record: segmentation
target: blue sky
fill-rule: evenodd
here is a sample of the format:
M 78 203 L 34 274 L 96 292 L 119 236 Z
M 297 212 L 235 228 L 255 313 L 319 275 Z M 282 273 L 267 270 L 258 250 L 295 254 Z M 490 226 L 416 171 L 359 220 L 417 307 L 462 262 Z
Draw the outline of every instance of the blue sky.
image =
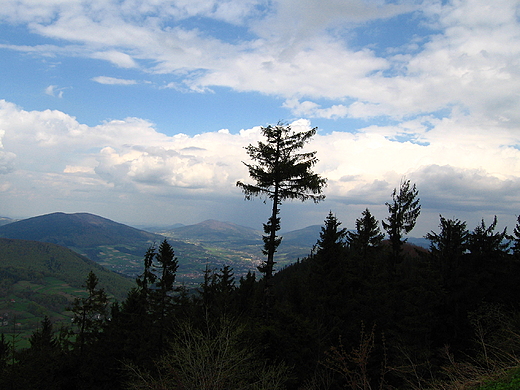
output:
M 237 180 L 247 181 L 245 145 L 261 140 L 260 127 L 283 120 L 302 130 L 318 126 L 318 133 L 308 147 L 317 152 L 316 171 L 328 179 L 325 201 L 319 204 L 286 203 L 282 207 L 282 229 L 287 230 L 322 223 L 330 209 L 350 229 L 367 206 L 380 220 L 386 217 L 385 203 L 404 176 L 418 185 L 423 211 L 413 235 L 419 236 L 437 228 L 439 215 L 466 220 L 470 228 L 497 215 L 501 224 L 513 227 L 520 209 L 520 93 L 520 29 L 518 0 L 448 0 L 297 0 L 3 0 L 0 17 L 0 215 L 21 218 L 57 211 L 93 213 L 132 225 L 189 224 L 212 218 L 260 228 L 269 213 L 263 201 L 246 202 L 235 184 Z

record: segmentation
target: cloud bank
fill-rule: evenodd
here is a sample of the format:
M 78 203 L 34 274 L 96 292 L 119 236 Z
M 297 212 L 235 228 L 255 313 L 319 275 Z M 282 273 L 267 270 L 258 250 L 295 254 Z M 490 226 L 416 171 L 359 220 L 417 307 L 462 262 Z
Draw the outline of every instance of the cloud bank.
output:
M 243 161 L 248 161 L 244 147 L 261 139 L 260 127 L 245 129 L 236 134 L 223 130 L 190 136 L 183 134 L 169 136 L 157 132 L 151 123 L 137 118 L 110 121 L 92 128 L 59 111 L 26 111 L 9 102 L 0 101 L 0 122 L 2 146 L 0 157 L 3 204 L 15 208 L 23 198 L 39 210 L 51 212 L 56 205 L 81 205 L 94 210 L 98 202 L 133 204 L 135 209 L 111 210 L 108 215 L 136 223 L 145 218 L 135 210 L 155 207 L 154 217 L 159 224 L 176 217 L 183 221 L 198 222 L 208 211 L 201 207 L 200 214 L 189 215 L 183 208 L 191 210 L 195 202 L 222 203 L 223 214 L 233 209 L 254 212 L 256 206 L 245 201 L 235 184 L 237 180 L 249 181 Z M 520 206 L 519 188 L 520 150 L 507 145 L 518 140 L 508 132 L 482 124 L 477 126 L 470 122 L 456 133 L 450 132 L 451 123 L 430 118 L 422 118 L 429 130 L 423 132 L 420 143 L 392 141 L 387 135 L 413 128 L 416 133 L 422 124 L 417 122 L 407 124 L 398 129 L 368 127 L 355 134 L 339 132 L 317 135 L 308 148 L 316 150 L 319 161 L 315 170 L 328 179 L 324 208 L 337 209 L 340 216 L 345 208 L 358 212 L 366 207 L 380 210 L 404 175 L 417 184 L 421 194 L 424 213 L 437 217 L 439 213 L 461 217 L 460 213 L 480 211 L 476 218 L 488 217 L 485 210 L 492 208 L 495 214 L 514 216 Z M 294 130 L 306 130 L 312 125 L 308 120 L 299 120 L 292 123 Z M 247 216 L 234 215 L 240 221 L 247 221 Z M 494 130 L 493 142 L 485 135 Z M 351 224 L 359 215 L 348 215 Z M 435 228 L 435 222 L 429 221 L 429 229 Z M 298 222 L 321 223 L 321 216 L 319 220 Z M 459 126 L 466 120 L 462 116 L 458 122 Z M 167 207 L 169 212 L 164 214 L 162 207 Z

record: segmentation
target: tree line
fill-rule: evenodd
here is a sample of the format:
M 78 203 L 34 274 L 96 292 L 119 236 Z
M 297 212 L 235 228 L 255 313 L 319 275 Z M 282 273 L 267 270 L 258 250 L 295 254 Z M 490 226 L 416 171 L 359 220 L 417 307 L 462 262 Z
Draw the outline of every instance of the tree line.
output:
M 309 255 L 280 270 L 275 269 L 275 252 L 282 239 L 277 236 L 281 201 L 287 199 L 322 201 L 321 191 L 326 182 L 310 170 L 316 161 L 314 153 L 297 153 L 316 131 L 295 134 L 284 124 L 264 128 L 267 142 L 246 149 L 256 164 L 247 164 L 255 184 L 238 183 L 247 197 L 261 195 L 273 201 L 272 213 L 264 227 L 264 250 L 267 260 L 257 268 L 261 276 L 252 271 L 236 280 L 232 267 L 224 266 L 218 269 L 206 268 L 203 282 L 196 290 L 188 290 L 175 280 L 179 262 L 167 240 L 150 247 L 144 255 L 142 272 L 124 301 L 110 303 L 103 289 L 98 288 L 96 275 L 91 271 L 84 284 L 88 294 L 72 304 L 73 324 L 57 331 L 47 317 L 32 336 L 29 349 L 15 352 L 6 337 L 0 339 L 0 388 L 15 389 L 424 389 L 457 376 L 511 365 L 520 350 L 520 318 L 518 307 L 520 264 L 520 217 L 511 235 L 496 230 L 497 218 L 487 224 L 484 220 L 471 231 L 462 220 L 440 217 L 439 229 L 425 235 L 430 241 L 430 250 L 420 250 L 406 243 L 406 236 L 414 227 L 421 210 L 419 192 L 415 184 L 403 179 L 387 203 L 388 215 L 381 223 L 366 208 L 355 222 L 355 231 L 345 230 L 332 211 L 327 215 L 315 247 Z

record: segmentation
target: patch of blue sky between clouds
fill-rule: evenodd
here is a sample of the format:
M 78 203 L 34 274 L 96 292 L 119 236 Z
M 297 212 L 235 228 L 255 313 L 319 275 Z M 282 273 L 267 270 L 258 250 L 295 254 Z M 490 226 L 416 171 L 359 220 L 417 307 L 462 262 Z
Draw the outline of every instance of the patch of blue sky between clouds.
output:
M 0 91 L 0 98 L 17 104 L 28 110 L 44 110 L 51 107 L 49 105 L 50 96 L 44 92 L 51 86 L 54 86 L 55 91 L 61 91 L 64 86 L 60 81 L 60 78 L 54 74 L 55 68 L 59 66 L 62 61 L 55 58 L 34 58 L 33 56 L 6 49 L 0 49 L 0 72 L 1 76 Z
M 349 42 L 349 46 L 356 50 L 367 48 L 371 50 L 379 57 L 386 57 L 398 54 L 407 54 L 420 52 L 424 44 L 428 42 L 429 36 L 438 32 L 432 29 L 427 25 L 419 12 L 415 11 L 386 19 L 379 19 L 368 22 L 350 31 L 346 37 Z
M 24 46 L 51 45 L 55 45 L 59 43 L 54 40 L 38 34 L 31 33 L 28 29 L 26 25 L 4 23 L 0 23 L 0 44 L 19 46 L 23 47 Z
M 414 144 L 422 146 L 430 146 L 430 142 L 422 141 L 418 138 L 417 134 L 399 133 L 391 137 L 385 137 L 390 141 L 404 143 L 408 142 Z
M 78 107 L 76 112 L 81 111 L 77 116 L 79 121 L 93 126 L 105 120 L 135 117 L 147 120 L 154 124 L 157 131 L 171 136 L 182 133 L 193 135 L 227 129 L 232 133 L 238 133 L 240 130 L 271 123 L 287 118 L 287 111 L 281 108 L 281 101 L 258 93 L 238 93 L 226 88 L 213 88 L 215 93 L 180 92 L 172 89 L 161 89 L 149 84 L 127 85 L 105 85 L 92 82 L 90 87 L 86 90 L 78 92 L 77 100 L 83 103 L 83 107 Z

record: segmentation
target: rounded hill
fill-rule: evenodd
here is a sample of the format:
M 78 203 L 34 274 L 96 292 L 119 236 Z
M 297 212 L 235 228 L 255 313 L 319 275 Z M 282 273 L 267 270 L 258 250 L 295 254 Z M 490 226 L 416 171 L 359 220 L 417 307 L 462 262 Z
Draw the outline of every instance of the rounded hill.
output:
M 152 241 L 157 239 L 156 235 L 121 224 L 99 216 L 87 213 L 79 213 L 69 214 L 57 212 L 26 219 L 0 226 L 0 237 L 7 238 L 47 242 L 70 247 L 90 247 L 104 245 L 133 243 L 137 241 Z

